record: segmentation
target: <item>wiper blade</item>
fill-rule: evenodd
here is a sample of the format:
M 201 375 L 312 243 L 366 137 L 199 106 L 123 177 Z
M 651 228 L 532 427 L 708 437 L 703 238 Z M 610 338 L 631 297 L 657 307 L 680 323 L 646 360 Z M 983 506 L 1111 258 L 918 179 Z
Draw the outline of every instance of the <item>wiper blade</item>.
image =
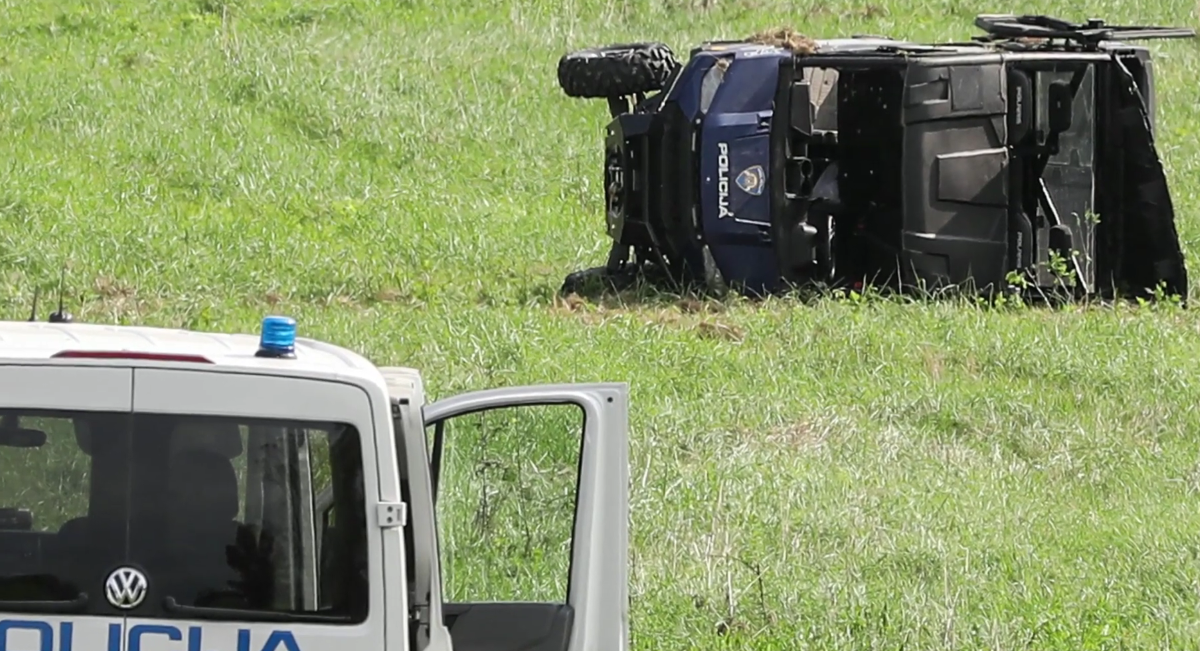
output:
M 330 615 L 317 613 L 297 613 L 250 609 L 213 607 L 189 606 L 179 604 L 173 596 L 166 596 L 163 602 L 163 609 L 169 613 L 197 619 L 220 620 L 233 620 L 244 619 L 248 614 L 252 614 L 255 621 L 295 623 L 345 623 L 353 621 L 349 616 Z
M 48 613 L 53 614 L 82 612 L 87 606 L 90 597 L 85 593 L 79 593 L 76 598 L 69 600 L 20 600 L 0 599 L 0 609 L 7 612 L 28 613 Z

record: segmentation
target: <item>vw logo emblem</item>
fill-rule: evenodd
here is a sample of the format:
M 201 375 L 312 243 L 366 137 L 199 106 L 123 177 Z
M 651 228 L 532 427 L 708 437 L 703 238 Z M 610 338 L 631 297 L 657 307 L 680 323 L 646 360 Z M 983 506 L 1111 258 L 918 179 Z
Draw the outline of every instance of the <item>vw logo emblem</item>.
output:
M 131 567 L 122 567 L 113 571 L 107 578 L 105 584 L 105 592 L 108 602 L 116 608 L 126 610 L 134 608 L 141 604 L 146 597 L 148 586 L 147 577 L 140 571 Z

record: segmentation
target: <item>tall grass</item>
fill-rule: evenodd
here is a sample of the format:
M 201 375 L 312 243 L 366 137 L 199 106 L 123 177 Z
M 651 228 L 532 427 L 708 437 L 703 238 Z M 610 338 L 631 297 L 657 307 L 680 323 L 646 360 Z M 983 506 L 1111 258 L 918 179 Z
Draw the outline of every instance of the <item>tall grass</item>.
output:
M 553 296 L 565 273 L 601 262 L 606 251 L 600 185 L 604 105 L 561 97 L 552 71 L 567 49 L 608 42 L 659 38 L 683 53 L 703 39 L 740 37 L 782 23 L 816 36 L 871 32 L 918 39 L 967 37 L 976 12 L 1029 11 L 1139 23 L 1198 24 L 1192 0 L 1139 4 L 1098 0 L 990 5 L 968 0 L 783 2 L 778 0 L 404 0 L 196 1 L 0 0 L 0 300 L 8 318 L 26 318 L 35 288 L 51 293 L 66 266 L 71 308 L 82 320 L 251 331 L 265 312 L 294 314 L 303 333 L 358 349 L 380 363 L 420 367 L 434 396 L 515 383 L 622 380 L 632 383 L 633 630 L 637 649 L 1190 649 L 1200 637 L 1200 416 L 1196 408 L 1200 323 L 1191 311 L 1129 307 L 1049 310 L 988 310 L 949 302 L 913 305 L 879 300 L 708 302 L 638 294 L 599 302 L 562 302 Z M 1157 44 L 1160 142 L 1190 263 L 1200 239 L 1196 42 Z M 486 546 L 471 546 L 481 568 L 489 565 Z

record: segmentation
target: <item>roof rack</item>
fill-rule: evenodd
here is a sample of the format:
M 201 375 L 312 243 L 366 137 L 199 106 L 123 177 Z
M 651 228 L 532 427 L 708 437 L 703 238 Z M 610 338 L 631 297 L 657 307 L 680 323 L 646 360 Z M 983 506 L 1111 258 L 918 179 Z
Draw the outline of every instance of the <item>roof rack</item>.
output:
M 1085 47 L 1094 48 L 1104 41 L 1116 41 L 1196 38 L 1196 30 L 1189 28 L 1146 26 L 1125 26 L 1107 25 L 1103 20 L 1091 19 L 1084 23 L 1077 24 L 1043 15 L 983 14 L 976 16 L 975 25 L 988 36 L 976 37 L 977 41 L 986 42 L 1000 40 L 1027 39 L 1060 39 L 1075 42 Z

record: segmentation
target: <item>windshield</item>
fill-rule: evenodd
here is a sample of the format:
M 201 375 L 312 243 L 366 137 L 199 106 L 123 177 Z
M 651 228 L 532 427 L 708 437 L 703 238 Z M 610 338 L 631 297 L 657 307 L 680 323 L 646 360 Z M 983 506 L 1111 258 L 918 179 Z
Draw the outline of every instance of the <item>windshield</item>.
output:
M 363 621 L 367 601 L 365 509 L 360 441 L 356 428 L 340 424 L 148 414 L 0 410 L 0 587 L 0 610 L 173 617 Z

